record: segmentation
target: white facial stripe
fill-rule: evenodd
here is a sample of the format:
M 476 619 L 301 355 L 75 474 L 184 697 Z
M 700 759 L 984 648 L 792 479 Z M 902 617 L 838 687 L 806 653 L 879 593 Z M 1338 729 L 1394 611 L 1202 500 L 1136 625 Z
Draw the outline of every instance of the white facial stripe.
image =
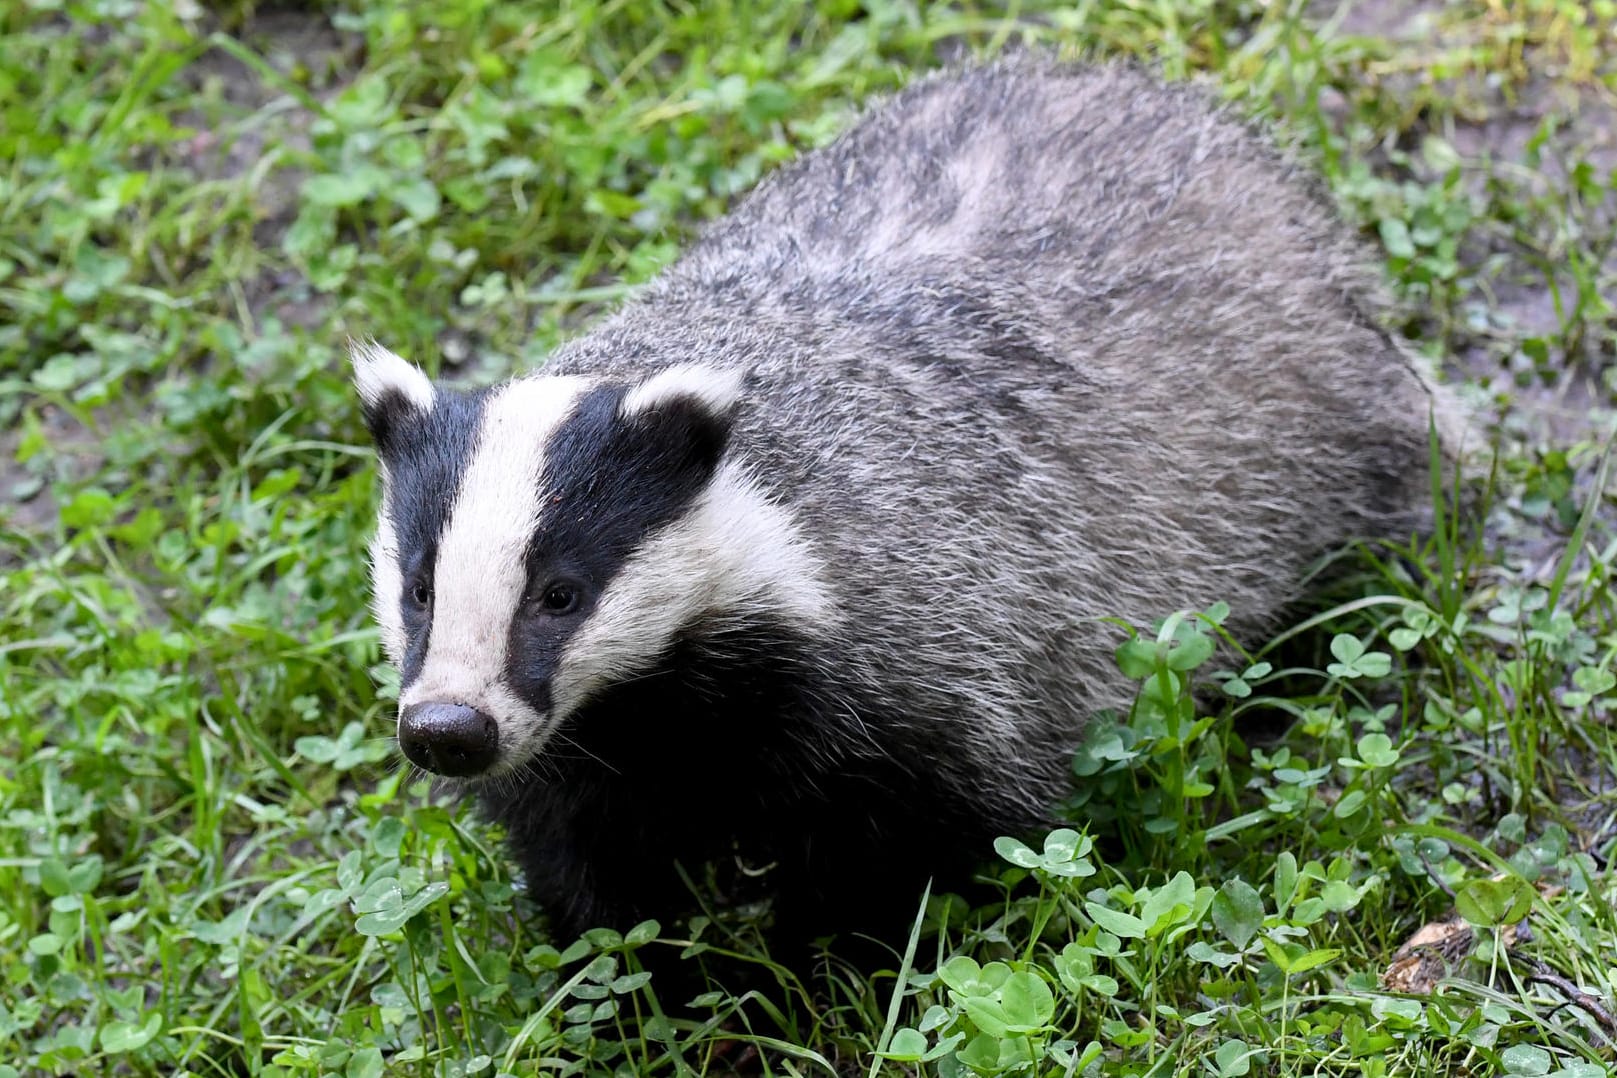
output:
M 386 492 L 390 489 L 386 464 L 379 465 L 384 496 L 376 532 L 371 542 L 370 553 L 372 571 L 373 613 L 379 625 L 384 653 L 395 666 L 402 664 L 406 647 L 406 636 L 401 609 L 402 575 L 396 530 Z
M 350 353 L 356 389 L 365 407 L 376 407 L 389 393 L 399 393 L 416 408 L 424 412 L 432 410 L 434 402 L 434 391 L 430 379 L 417 367 L 373 341 L 350 341 Z
M 823 565 L 799 533 L 789 513 L 772 503 L 737 463 L 727 463 L 685 516 L 657 533 L 624 564 L 585 623 L 567 645 L 552 684 L 553 722 L 570 713 L 596 689 L 641 673 L 667 650 L 681 628 L 708 613 L 721 620 L 735 620 L 750 614 L 776 615 L 793 626 L 831 628 L 837 615 L 822 579 Z
M 621 408 L 623 415 L 634 415 L 654 408 L 663 401 L 679 397 L 696 399 L 712 414 L 721 415 L 733 408 L 740 396 L 744 375 L 740 369 L 723 369 L 697 364 L 684 364 L 667 368 L 638 385 L 626 395 Z
M 430 701 L 461 703 L 481 710 L 498 722 L 501 745 L 520 745 L 541 734 L 543 717 L 520 700 L 505 683 L 507 635 L 526 585 L 525 551 L 541 511 L 539 486 L 545 446 L 555 427 L 564 419 L 587 384 L 582 379 L 539 376 L 512 381 L 497 389 L 486 401 L 477 446 L 463 478 L 438 549 L 434 573 L 432 622 L 422 671 L 401 697 L 401 706 Z

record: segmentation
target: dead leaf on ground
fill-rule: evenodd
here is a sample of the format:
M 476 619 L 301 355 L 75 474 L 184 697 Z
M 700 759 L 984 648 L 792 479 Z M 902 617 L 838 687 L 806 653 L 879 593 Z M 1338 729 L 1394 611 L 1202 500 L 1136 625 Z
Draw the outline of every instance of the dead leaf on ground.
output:
M 1410 994 L 1429 995 L 1450 970 L 1470 953 L 1475 941 L 1475 930 L 1457 914 L 1444 920 L 1427 924 L 1415 932 L 1395 953 L 1381 976 L 1381 985 L 1387 990 Z M 1520 934 L 1521 925 L 1506 925 L 1501 930 L 1500 941 L 1506 949 L 1514 946 Z

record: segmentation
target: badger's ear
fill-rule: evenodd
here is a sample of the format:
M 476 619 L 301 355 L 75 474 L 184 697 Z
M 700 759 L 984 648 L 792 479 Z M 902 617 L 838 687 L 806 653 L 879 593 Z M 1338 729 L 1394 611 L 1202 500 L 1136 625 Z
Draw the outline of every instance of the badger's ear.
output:
M 625 419 L 647 430 L 654 438 L 668 442 L 667 449 L 690 462 L 711 469 L 724 453 L 745 386 L 744 370 L 689 364 L 667 368 L 633 387 L 624 398 L 620 412 Z
M 360 398 L 365 422 L 380 452 L 387 453 L 400 424 L 412 416 L 431 412 L 435 401 L 435 391 L 431 381 L 419 368 L 374 342 L 350 340 L 350 350 L 354 384 Z

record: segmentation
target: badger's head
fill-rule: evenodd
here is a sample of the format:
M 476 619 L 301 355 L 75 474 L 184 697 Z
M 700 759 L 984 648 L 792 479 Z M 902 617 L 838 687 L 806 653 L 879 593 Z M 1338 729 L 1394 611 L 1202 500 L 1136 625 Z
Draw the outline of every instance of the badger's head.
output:
M 466 778 L 504 775 L 534 759 L 560 724 L 601 693 L 653 669 L 680 636 L 699 625 L 732 624 L 758 613 L 809 626 L 829 620 L 819 565 L 784 511 L 749 477 L 730 446 L 743 389 L 740 372 L 701 366 L 673 366 L 633 384 L 534 375 L 468 394 L 433 384 L 418 368 L 372 343 L 352 347 L 356 387 L 379 455 L 384 493 L 372 554 L 375 609 L 386 653 L 401 673 L 399 743 L 410 761 L 435 773 Z

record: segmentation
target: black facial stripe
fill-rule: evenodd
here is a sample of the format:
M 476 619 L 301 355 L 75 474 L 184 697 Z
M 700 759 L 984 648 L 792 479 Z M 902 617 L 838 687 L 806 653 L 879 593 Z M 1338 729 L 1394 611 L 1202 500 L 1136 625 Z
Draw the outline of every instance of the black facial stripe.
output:
M 708 484 L 725 447 L 730 422 L 689 397 L 673 397 L 653 410 L 624 419 L 619 413 L 627 390 L 622 387 L 597 387 L 583 395 L 567 418 L 554 430 L 545 448 L 539 522 L 526 553 L 530 589 L 542 589 L 554 578 L 580 582 L 589 596 L 598 596 L 650 534 L 680 517 Z M 540 710 L 549 706 L 549 683 L 567 639 L 589 617 L 589 599 L 578 614 L 567 618 L 535 619 L 530 610 L 519 610 L 510 629 L 512 645 L 508 652 L 507 675 L 512 688 Z
M 597 590 L 603 588 L 650 533 L 680 516 L 708 484 L 722 449 L 727 420 L 714 418 L 693 400 L 677 399 L 651 413 L 624 420 L 618 413 L 626 391 L 620 387 L 601 387 L 584 395 L 573 412 L 555 431 L 545 451 L 544 504 L 528 555 L 530 569 L 551 568 L 579 573 Z
M 456 495 L 478 445 L 486 392 L 464 393 L 439 389 L 430 412 L 414 410 L 392 414 L 386 442 L 379 444 L 379 451 L 388 469 L 388 500 L 401 560 L 402 586 L 399 595 L 379 597 L 379 601 L 397 603 L 407 630 L 407 645 L 400 679 L 406 686 L 418 675 L 425 658 L 430 631 L 430 617 L 414 612 L 408 595 L 418 573 L 424 573 L 430 584 L 438 546 Z

